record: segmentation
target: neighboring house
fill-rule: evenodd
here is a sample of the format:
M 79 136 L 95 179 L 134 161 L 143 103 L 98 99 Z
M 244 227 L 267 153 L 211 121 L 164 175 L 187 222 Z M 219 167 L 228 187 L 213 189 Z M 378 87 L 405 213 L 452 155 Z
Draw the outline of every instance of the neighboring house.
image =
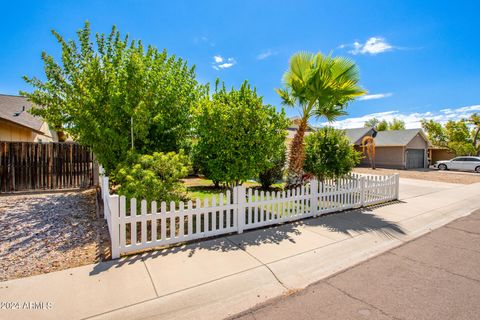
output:
M 40 118 L 32 115 L 28 111 L 33 106 L 25 97 L 0 94 L 0 141 L 36 142 L 58 142 L 58 137 L 56 132 L 50 129 L 47 123 Z
M 429 144 L 428 139 L 421 129 L 392 130 L 376 132 L 373 128 L 357 128 L 355 129 L 346 129 L 345 131 L 349 139 L 357 151 L 362 151 L 362 140 L 364 136 L 377 134 L 374 136 L 376 152 L 375 161 L 376 167 L 404 169 L 419 168 L 428 168 L 428 154 Z M 361 160 L 361 165 L 370 165 L 369 160 L 365 158 Z
M 293 117 L 295 118 L 290 118 L 290 125 L 287 129 L 287 134 L 285 143 L 287 144 L 287 147 L 289 147 L 298 129 L 298 124 L 300 120 L 298 117 Z M 312 127 L 308 126 L 306 132 L 305 131 L 305 136 L 307 136 L 312 132 L 315 130 Z

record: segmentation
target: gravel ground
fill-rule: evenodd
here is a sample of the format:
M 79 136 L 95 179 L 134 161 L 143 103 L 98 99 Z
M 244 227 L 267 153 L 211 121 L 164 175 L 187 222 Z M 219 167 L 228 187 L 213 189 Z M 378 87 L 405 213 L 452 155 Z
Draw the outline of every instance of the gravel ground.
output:
M 480 174 L 474 173 L 461 172 L 449 171 L 441 171 L 432 169 L 414 170 L 402 170 L 388 169 L 378 168 L 375 170 L 368 168 L 355 168 L 353 172 L 362 173 L 384 175 L 396 173 L 399 173 L 401 178 L 406 178 L 426 180 L 444 182 L 451 183 L 466 184 L 470 184 L 480 182 Z
M 86 190 L 88 191 L 42 194 L 14 195 L 0 196 L 0 281 L 36 275 L 94 263 L 103 260 L 110 259 L 108 229 L 103 218 L 96 218 L 95 201 L 95 190 Z

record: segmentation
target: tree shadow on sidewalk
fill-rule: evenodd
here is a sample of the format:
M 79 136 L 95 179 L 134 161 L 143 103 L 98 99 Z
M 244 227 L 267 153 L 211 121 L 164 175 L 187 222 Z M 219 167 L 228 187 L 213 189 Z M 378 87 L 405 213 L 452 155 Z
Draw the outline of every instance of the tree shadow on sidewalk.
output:
M 323 227 L 330 231 L 348 235 L 352 237 L 362 233 L 372 232 L 386 238 L 394 238 L 397 236 L 407 234 L 401 226 L 396 223 L 383 218 L 375 214 L 373 210 L 381 207 L 390 206 L 394 206 L 403 203 L 402 201 L 389 202 L 391 203 L 377 205 L 341 212 L 332 213 L 315 218 L 302 221 L 305 226 Z

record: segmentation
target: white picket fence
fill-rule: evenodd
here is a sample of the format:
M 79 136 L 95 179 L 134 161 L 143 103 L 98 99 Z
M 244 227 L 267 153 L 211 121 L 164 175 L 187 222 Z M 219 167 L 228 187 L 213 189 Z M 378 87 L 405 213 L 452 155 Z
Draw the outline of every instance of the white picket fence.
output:
M 128 200 L 124 197 L 109 193 L 109 179 L 104 176 L 100 179 L 105 217 L 108 223 L 112 247 L 112 258 L 119 259 L 120 255 L 149 248 L 167 245 L 236 232 L 241 233 L 246 230 L 297 220 L 318 215 L 376 204 L 398 199 L 399 185 L 399 175 L 381 176 L 372 176 L 353 174 L 341 179 L 324 181 L 320 184 L 316 179 L 304 186 L 281 192 L 265 192 L 246 188 L 242 186 L 236 187 L 217 197 L 213 196 L 209 199 L 175 203 L 155 202 L 148 203 L 143 199 L 139 204 L 135 198 Z

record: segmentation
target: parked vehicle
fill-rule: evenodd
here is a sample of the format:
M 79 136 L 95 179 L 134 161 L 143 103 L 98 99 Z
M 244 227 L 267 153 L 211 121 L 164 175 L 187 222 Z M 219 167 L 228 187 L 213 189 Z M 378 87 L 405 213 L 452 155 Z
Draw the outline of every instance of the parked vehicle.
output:
M 434 166 L 440 170 L 451 170 L 472 171 L 480 173 L 480 157 L 466 156 L 461 157 L 457 157 L 450 160 L 441 161 L 437 161 Z

